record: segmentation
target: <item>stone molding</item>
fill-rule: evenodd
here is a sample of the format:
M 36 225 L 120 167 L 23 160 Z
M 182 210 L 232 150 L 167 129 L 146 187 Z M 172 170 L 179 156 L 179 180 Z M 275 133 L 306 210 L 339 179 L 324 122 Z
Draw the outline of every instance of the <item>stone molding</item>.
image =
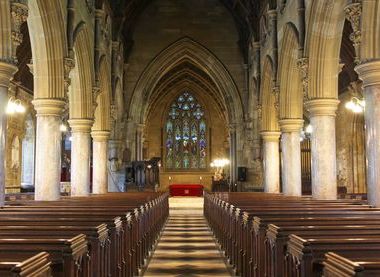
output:
M 329 98 L 322 98 L 318 99 L 308 100 L 305 104 L 306 109 L 310 112 L 311 116 L 336 116 L 336 112 L 338 107 L 338 104 L 341 102 L 337 99 Z
M 263 131 L 260 133 L 262 137 L 265 142 L 270 142 L 270 141 L 274 142 L 278 142 L 281 134 L 281 132 L 277 131 Z
M 9 63 L 5 63 L 0 61 L 0 87 L 4 87 L 8 88 L 9 86 L 10 81 L 13 77 L 14 73 L 16 73 L 18 69 L 15 65 Z
M 300 132 L 301 128 L 302 129 L 304 122 L 304 120 L 302 119 L 283 119 L 279 121 L 280 128 L 282 132 L 288 133 L 293 132 Z
M 355 67 L 355 71 L 358 73 L 360 78 L 363 82 L 363 87 L 373 86 L 377 85 L 376 86 L 380 85 L 380 59 L 376 60 L 369 61 L 361 64 L 360 64 Z
M 345 10 L 346 18 L 351 24 L 353 31 L 350 35 L 349 37 L 350 39 L 353 44 L 355 51 L 355 55 L 354 59 L 355 63 L 359 63 L 360 48 L 361 40 L 361 33 L 360 26 L 362 11 L 362 3 L 358 2 L 354 3 L 352 3 L 346 6 L 344 10 Z
M 93 119 L 69 119 L 68 122 L 73 133 L 78 132 L 85 133 L 89 133 L 91 132 L 91 128 L 94 122 Z
M 55 116 L 60 117 L 65 107 L 66 103 L 63 99 L 46 99 L 40 98 L 42 99 L 36 99 L 32 101 L 34 108 L 37 112 L 37 116 Z
M 92 130 L 91 135 L 93 139 L 93 141 L 100 142 L 107 142 L 109 140 L 110 132 L 108 131 L 93 131 Z
M 297 60 L 297 65 L 299 69 L 301 75 L 301 79 L 303 91 L 303 96 L 304 102 L 309 100 L 308 92 L 309 86 L 309 59 L 305 57 Z

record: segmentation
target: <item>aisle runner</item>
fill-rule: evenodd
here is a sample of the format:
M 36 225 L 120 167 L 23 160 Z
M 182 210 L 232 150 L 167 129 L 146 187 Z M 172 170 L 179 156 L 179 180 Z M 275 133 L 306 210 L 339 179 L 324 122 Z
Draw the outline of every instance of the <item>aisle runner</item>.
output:
M 194 210 L 194 214 L 189 214 L 191 210 L 190 210 L 179 215 L 179 211 L 171 214 L 156 249 L 145 273 L 144 276 L 148 277 L 163 276 L 226 276 L 231 276 L 227 269 L 222 257 L 218 250 L 211 233 L 208 228 L 205 218 Z

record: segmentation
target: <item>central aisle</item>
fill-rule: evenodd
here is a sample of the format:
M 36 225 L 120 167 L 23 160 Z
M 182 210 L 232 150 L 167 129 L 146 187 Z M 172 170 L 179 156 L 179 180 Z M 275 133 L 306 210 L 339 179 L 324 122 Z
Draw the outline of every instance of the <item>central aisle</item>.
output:
M 203 215 L 203 198 L 181 198 L 172 198 L 169 200 L 170 210 L 170 216 L 162 234 L 152 258 L 144 275 L 145 277 L 162 276 L 231 276 L 217 247 Z

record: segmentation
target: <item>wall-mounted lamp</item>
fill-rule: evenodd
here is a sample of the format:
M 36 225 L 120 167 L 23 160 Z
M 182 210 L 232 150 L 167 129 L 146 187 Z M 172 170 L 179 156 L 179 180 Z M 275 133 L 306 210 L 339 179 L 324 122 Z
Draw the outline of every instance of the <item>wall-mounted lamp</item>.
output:
M 26 112 L 26 108 L 22 105 L 21 100 L 17 99 L 13 97 L 11 97 L 8 101 L 7 107 L 6 108 L 6 112 L 7 114 L 24 113 Z
M 360 99 L 356 97 L 354 97 L 344 105 L 349 110 L 350 110 L 355 113 L 364 113 L 365 103 L 364 99 Z
M 68 131 L 68 128 L 66 124 L 62 123 L 60 126 L 60 131 L 64 133 Z

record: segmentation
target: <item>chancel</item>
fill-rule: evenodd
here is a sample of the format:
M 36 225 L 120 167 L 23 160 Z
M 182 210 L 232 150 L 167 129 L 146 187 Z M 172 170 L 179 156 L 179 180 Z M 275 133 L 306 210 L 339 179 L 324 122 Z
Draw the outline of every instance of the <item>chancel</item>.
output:
M 187 276 L 299 277 L 317 276 L 336 277 L 380 275 L 380 0 L 24 0 L 0 0 L 0 276 L 56 277 Z

